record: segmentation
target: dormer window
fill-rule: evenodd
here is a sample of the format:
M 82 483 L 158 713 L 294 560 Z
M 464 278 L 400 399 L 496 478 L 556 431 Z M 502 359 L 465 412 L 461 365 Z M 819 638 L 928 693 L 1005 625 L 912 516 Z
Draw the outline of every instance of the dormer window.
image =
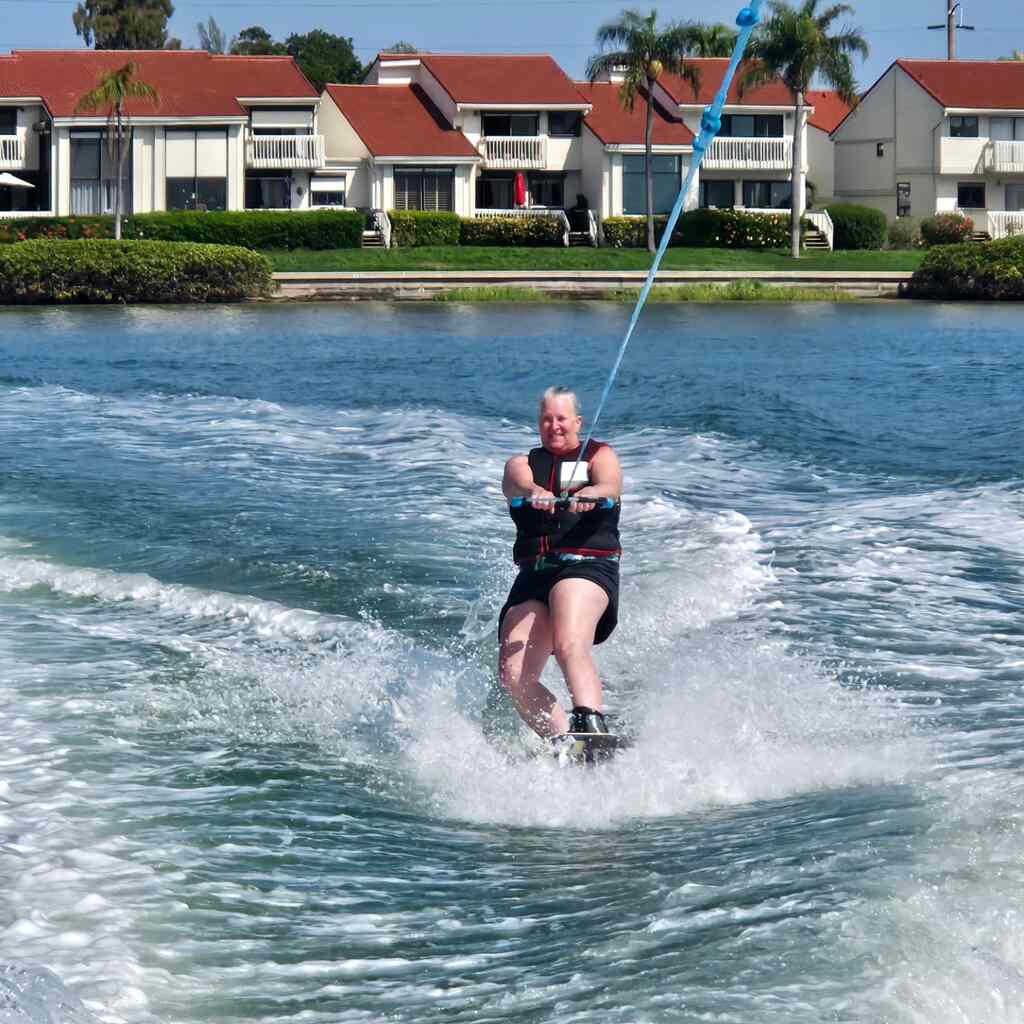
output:
M 781 138 L 784 133 L 783 115 L 767 115 L 723 114 L 720 135 L 722 137 L 757 138 Z
M 979 120 L 977 116 L 951 116 L 949 119 L 949 129 L 950 137 L 959 138 L 977 138 L 979 134 Z

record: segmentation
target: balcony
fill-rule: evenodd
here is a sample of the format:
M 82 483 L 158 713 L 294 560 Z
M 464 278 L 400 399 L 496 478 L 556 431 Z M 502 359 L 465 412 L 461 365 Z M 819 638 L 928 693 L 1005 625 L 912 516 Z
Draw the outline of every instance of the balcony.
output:
M 256 169 L 281 168 L 297 168 L 316 169 L 323 168 L 326 163 L 324 137 L 320 135 L 248 135 L 246 141 L 246 162 L 248 167 Z
M 25 138 L 15 135 L 0 135 L 0 170 L 9 170 L 24 169 L 26 158 Z
M 1024 141 L 991 141 L 985 149 L 985 169 L 995 173 L 1024 174 Z
M 489 169 L 545 169 L 547 165 L 547 136 L 482 137 L 479 144 L 479 150 Z
M 976 175 L 984 172 L 986 156 L 989 141 L 982 137 L 960 137 L 940 136 L 936 138 L 937 150 L 937 165 L 939 174 L 955 174 Z
M 709 170 L 790 170 L 792 165 L 793 136 L 761 138 L 731 137 L 715 139 L 705 154 L 702 167 Z

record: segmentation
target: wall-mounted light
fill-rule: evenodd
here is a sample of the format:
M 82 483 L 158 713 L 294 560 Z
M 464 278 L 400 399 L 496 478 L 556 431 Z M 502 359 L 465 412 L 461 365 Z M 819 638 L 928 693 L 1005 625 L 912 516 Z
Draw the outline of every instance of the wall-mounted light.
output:
M 304 193 L 304 188 L 300 185 L 295 188 L 297 196 L 301 197 Z
M 876 142 L 876 156 L 880 158 L 884 156 L 884 142 Z

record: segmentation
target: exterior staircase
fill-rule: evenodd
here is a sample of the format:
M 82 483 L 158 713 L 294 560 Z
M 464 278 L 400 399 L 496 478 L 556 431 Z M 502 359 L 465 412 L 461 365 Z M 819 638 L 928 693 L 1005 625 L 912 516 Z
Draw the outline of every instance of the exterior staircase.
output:
M 816 228 L 811 227 L 805 230 L 803 237 L 803 246 L 806 250 L 825 251 L 829 251 L 828 241 L 824 234 Z
M 570 231 L 568 235 L 568 241 L 569 247 L 586 246 L 590 246 L 593 242 L 589 231 Z
M 987 231 L 973 231 L 968 240 L 972 242 L 980 242 L 991 241 L 991 234 Z
M 379 230 L 365 230 L 362 232 L 361 245 L 362 248 L 384 248 L 384 240 L 382 234 Z

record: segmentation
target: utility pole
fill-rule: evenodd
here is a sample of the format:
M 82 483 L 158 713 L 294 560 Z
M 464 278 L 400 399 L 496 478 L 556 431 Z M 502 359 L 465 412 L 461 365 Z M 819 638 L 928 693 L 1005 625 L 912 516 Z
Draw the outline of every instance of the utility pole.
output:
M 956 30 L 974 31 L 975 27 L 963 23 L 963 9 L 959 0 L 945 0 L 947 5 L 946 22 L 928 26 L 929 30 L 938 30 L 945 29 L 947 33 L 947 59 L 951 61 L 956 59 Z M 955 22 L 958 10 L 960 14 L 960 23 Z

